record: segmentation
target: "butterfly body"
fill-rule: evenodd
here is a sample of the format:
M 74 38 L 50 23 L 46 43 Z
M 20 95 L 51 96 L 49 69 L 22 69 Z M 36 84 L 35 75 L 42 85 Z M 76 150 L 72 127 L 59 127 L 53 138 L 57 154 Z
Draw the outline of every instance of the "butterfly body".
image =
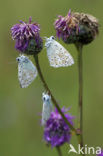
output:
M 45 45 L 47 49 L 47 54 L 50 64 L 50 66 L 57 68 L 60 67 L 65 67 L 70 66 L 75 63 L 74 62 L 73 58 L 70 54 L 60 43 L 55 40 L 53 36 L 49 37 L 51 38 L 46 38 L 46 42 Z
M 46 122 L 49 118 L 52 111 L 51 95 L 50 97 L 50 95 L 43 93 L 42 97 L 43 103 L 42 116 L 42 125 L 45 125 Z
M 33 63 L 29 60 L 29 58 L 23 55 L 22 55 L 17 58 L 16 59 L 18 63 L 18 77 L 20 84 L 21 88 L 25 88 L 29 86 L 36 77 L 37 76 L 37 72 L 36 68 Z

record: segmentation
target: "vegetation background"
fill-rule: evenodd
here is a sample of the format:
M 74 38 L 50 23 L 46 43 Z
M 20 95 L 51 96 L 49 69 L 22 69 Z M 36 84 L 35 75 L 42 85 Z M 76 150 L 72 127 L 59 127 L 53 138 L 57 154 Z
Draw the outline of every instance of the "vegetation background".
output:
M 33 21 L 37 21 L 41 26 L 41 36 L 48 36 L 55 35 L 55 31 L 53 25 L 54 19 L 60 14 L 64 16 L 67 14 L 69 9 L 75 12 L 82 12 L 91 14 L 95 16 L 99 19 L 100 27 L 100 34 L 94 42 L 84 47 L 83 57 L 84 65 L 83 69 L 84 83 L 84 100 L 83 98 L 84 106 L 84 139 L 85 143 L 89 146 L 103 146 L 103 37 L 102 33 L 103 23 L 103 0 L 28 0 L 2 0 L 0 3 L 0 67 L 0 156 L 43 156 L 41 155 L 50 156 L 57 156 L 56 150 L 46 147 L 43 138 L 43 129 L 40 125 L 40 115 L 42 108 L 42 104 L 41 95 L 44 90 L 38 76 L 36 79 L 27 89 L 21 89 L 18 82 L 17 73 L 17 67 L 16 58 L 19 54 L 14 47 L 14 43 L 11 38 L 10 29 L 13 25 L 17 23 L 21 20 L 28 21 L 30 15 L 32 17 Z M 61 106 L 71 107 L 70 113 L 76 117 L 78 112 L 77 110 L 78 98 L 78 83 L 77 60 L 77 52 L 74 45 L 67 45 L 60 41 L 63 46 L 68 49 L 74 58 L 75 63 L 72 67 L 55 69 L 50 67 L 48 61 L 46 54 L 46 49 L 44 48 L 40 55 L 40 62 L 42 69 L 43 73 L 48 84 L 60 105 Z M 68 154 L 69 147 L 66 143 L 62 148 L 64 155 L 67 156 Z M 71 142 L 77 149 L 77 141 L 75 136 L 73 136 Z M 77 124 L 77 119 L 75 119 L 75 124 Z

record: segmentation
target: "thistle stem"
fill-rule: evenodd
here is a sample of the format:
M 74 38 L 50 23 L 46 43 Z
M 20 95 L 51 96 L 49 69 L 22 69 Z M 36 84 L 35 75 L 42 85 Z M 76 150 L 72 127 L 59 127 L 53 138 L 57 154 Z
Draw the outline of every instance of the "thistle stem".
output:
M 58 154 L 58 156 L 62 156 L 62 153 L 60 147 L 58 147 L 60 146 L 56 147 Z
M 64 114 L 61 110 L 59 106 L 52 93 L 51 92 L 51 91 L 48 86 L 46 82 L 45 81 L 45 80 L 41 71 L 40 65 L 39 64 L 38 55 L 35 55 L 34 57 L 35 61 L 39 76 L 45 89 L 48 93 L 49 95 L 50 93 L 51 99 L 53 103 L 57 109 L 59 113 L 60 113 L 64 120 L 71 129 L 73 131 L 76 133 L 76 129 L 69 123 Z
M 73 132 L 76 134 L 79 144 L 81 141 L 81 137 L 80 139 L 81 135 L 79 135 L 77 131 L 69 122 L 66 118 L 64 114 L 61 110 L 58 104 L 53 95 L 46 82 L 41 71 L 41 69 L 39 63 L 38 55 L 34 55 L 34 58 L 38 72 L 40 79 L 45 89 L 48 93 L 49 95 L 50 93 L 51 99 L 55 107 L 57 108 L 58 112 L 59 112 L 66 123 L 70 128 L 72 131 Z M 60 156 L 62 156 L 62 155 L 60 155 L 61 154 L 60 148 L 59 150 L 58 148 L 58 152 L 59 154 Z
M 80 43 L 76 44 L 76 46 L 78 53 L 78 65 L 79 79 L 79 99 L 78 103 L 79 113 L 79 122 L 78 123 L 80 131 L 80 144 L 82 148 L 83 146 L 83 72 L 82 74 L 83 70 L 82 71 L 83 67 L 83 63 L 82 56 L 82 51 L 83 47 L 82 44 L 78 44 Z

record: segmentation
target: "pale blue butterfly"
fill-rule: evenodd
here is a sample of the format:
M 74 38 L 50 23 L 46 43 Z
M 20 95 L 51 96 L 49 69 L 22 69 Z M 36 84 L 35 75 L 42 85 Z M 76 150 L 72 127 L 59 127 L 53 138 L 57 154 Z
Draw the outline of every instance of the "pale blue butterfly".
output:
M 45 125 L 46 122 L 49 118 L 53 108 L 51 100 L 51 96 L 49 94 L 45 93 L 43 93 L 42 96 L 43 103 L 42 116 L 42 125 Z
M 21 88 L 25 88 L 29 86 L 36 77 L 37 76 L 37 72 L 36 68 L 32 62 L 32 61 L 29 60 L 29 58 L 23 55 L 20 55 L 20 56 L 16 58 L 16 59 L 18 63 L 18 77 L 20 84 Z
M 47 54 L 50 64 L 50 66 L 57 68 L 60 67 L 65 67 L 70 66 L 74 64 L 74 60 L 70 53 L 58 42 L 55 40 L 54 36 L 52 36 L 49 38 L 45 37 L 46 41 L 45 45 L 47 49 Z

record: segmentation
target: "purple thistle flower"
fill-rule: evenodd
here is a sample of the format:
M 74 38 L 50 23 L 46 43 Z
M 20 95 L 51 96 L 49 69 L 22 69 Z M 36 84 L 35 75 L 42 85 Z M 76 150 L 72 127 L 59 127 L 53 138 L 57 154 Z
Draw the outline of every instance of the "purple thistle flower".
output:
M 36 23 L 31 23 L 32 20 L 30 16 L 29 21 L 29 23 L 26 23 L 20 20 L 20 24 L 18 24 L 14 25 L 11 29 L 12 39 L 16 41 L 15 48 L 21 52 L 28 54 L 34 54 L 40 52 L 42 50 L 43 44 L 42 40 L 39 34 L 40 28 L 38 24 Z
M 71 133 L 70 129 L 66 123 L 65 122 L 61 115 L 59 113 L 57 109 L 56 108 L 54 112 L 51 112 L 50 118 L 47 120 L 44 130 L 44 139 L 49 145 L 50 143 L 52 147 L 59 146 L 67 142 L 68 144 L 69 142 L 71 137 Z M 74 117 L 69 114 L 66 113 L 68 110 L 69 109 L 62 108 L 62 112 L 67 114 L 65 114 L 65 116 L 69 122 L 73 125 L 73 121 L 72 121 Z
M 55 21 L 54 25 L 56 30 L 57 37 L 60 38 L 61 37 L 64 42 L 69 42 L 67 41 L 69 37 L 70 38 L 74 31 L 78 31 L 79 28 L 78 21 L 72 16 L 71 11 L 70 9 L 66 17 L 60 16 L 57 17 L 59 18 Z
M 87 44 L 93 41 L 98 33 L 99 32 L 98 27 L 98 20 L 94 17 L 88 14 L 80 13 L 72 13 L 70 9 L 68 13 L 65 17 L 61 16 L 58 16 L 58 20 L 57 18 L 54 24 L 54 26 L 56 30 L 56 34 L 59 39 L 62 38 L 62 40 L 66 43 L 77 43 L 79 42 L 83 44 Z

